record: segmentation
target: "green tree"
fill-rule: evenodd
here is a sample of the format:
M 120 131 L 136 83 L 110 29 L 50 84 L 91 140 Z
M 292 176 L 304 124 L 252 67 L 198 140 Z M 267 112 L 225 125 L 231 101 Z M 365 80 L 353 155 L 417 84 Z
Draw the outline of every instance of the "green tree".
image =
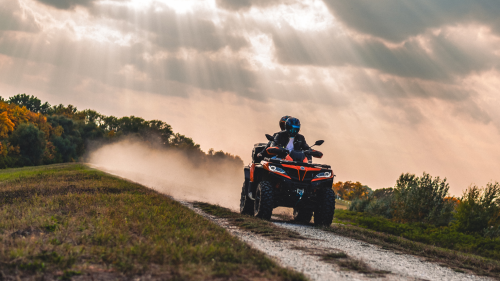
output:
M 19 94 L 9 98 L 8 103 L 20 105 L 18 106 L 24 106 L 29 110 L 33 112 L 38 113 L 46 114 L 50 108 L 50 104 L 46 102 L 42 104 L 41 100 L 33 96 L 34 95 L 30 96 L 25 94 Z
M 195 143 L 191 138 L 185 136 L 178 133 L 175 133 L 170 140 L 170 143 L 171 147 L 183 149 L 189 149 L 200 150 L 200 145 L 196 144 Z
M 51 136 L 51 140 L 56 148 L 57 153 L 56 158 L 56 162 L 67 162 L 77 160 L 85 151 L 85 141 L 82 137 L 80 130 L 85 123 L 75 121 L 63 115 L 55 115 L 47 117 L 47 122 L 50 123 L 53 128 L 62 128 L 61 134 L 55 134 Z
M 77 119 L 82 119 L 86 116 L 83 114 L 78 114 L 78 111 L 76 107 L 72 105 L 64 106 L 63 104 L 59 104 L 52 107 L 48 109 L 46 114 L 49 115 L 57 115 L 64 116 L 68 118 Z
M 38 165 L 42 164 L 42 159 L 45 146 L 45 134 L 32 124 L 23 123 L 19 125 L 9 138 L 10 143 L 14 146 L 19 146 L 20 150 L 20 165 L 24 165 L 29 166 Z
M 445 179 L 441 180 L 439 177 L 433 178 L 428 174 L 424 172 L 422 177 L 418 177 L 412 174 L 407 173 L 401 175 L 397 181 L 394 191 L 394 219 L 404 222 L 424 222 L 438 225 L 442 224 L 446 224 L 450 221 L 443 220 L 444 215 L 447 219 L 451 219 L 451 213 L 453 210 L 444 198 L 448 195 L 449 186 Z
M 488 183 L 485 188 L 478 188 L 475 184 L 466 189 L 458 205 L 456 216 L 455 214 L 457 230 L 468 233 L 480 233 L 490 228 L 498 229 L 500 225 L 500 209 L 499 205 L 500 197 L 500 186 L 498 182 L 493 183 Z

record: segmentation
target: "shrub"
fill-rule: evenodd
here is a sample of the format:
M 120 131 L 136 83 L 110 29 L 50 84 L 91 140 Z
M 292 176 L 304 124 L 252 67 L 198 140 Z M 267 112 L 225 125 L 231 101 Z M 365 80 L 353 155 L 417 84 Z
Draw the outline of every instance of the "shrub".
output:
M 500 209 L 499 205 L 500 195 L 500 186 L 498 182 L 493 183 L 488 183 L 485 188 L 479 188 L 474 185 L 470 186 L 464 193 L 457 208 L 457 212 L 455 216 L 457 230 L 468 233 L 482 233 L 488 236 L 498 236 L 500 223 Z
M 449 186 L 445 179 L 441 180 L 439 177 L 433 178 L 428 174 L 424 172 L 422 177 L 418 177 L 412 174 L 407 173 L 401 175 L 397 181 L 394 193 L 394 210 L 393 215 L 396 220 L 402 222 L 423 222 L 438 225 L 447 225 L 450 221 L 452 217 L 453 207 L 445 198 L 448 194 Z
M 349 206 L 349 210 L 351 211 L 360 212 L 364 212 L 369 203 L 373 200 L 373 197 L 369 197 L 367 198 L 357 199 L 353 200 Z
M 393 218 L 394 206 L 394 201 L 392 195 L 373 200 L 366 206 L 365 211 L 366 212 L 373 215 L 377 215 L 382 216 L 386 218 L 391 219 Z
M 368 213 L 372 215 L 376 215 L 391 219 L 393 216 L 394 207 L 393 206 L 393 199 L 392 195 L 388 196 L 384 196 L 377 199 L 377 195 L 374 191 L 374 193 L 367 197 L 368 198 L 357 199 L 352 202 L 349 208 L 350 211 L 360 212 L 364 212 Z

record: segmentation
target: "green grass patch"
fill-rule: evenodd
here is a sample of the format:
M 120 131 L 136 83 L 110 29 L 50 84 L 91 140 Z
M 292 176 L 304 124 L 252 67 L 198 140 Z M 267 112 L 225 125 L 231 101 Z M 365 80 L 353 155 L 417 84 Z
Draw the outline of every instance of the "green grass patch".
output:
M 217 217 L 227 219 L 230 224 L 263 236 L 275 241 L 283 240 L 304 239 L 296 232 L 279 227 L 268 221 L 257 218 L 252 216 L 244 215 L 234 212 L 226 208 L 206 203 L 196 202 L 194 205 L 207 213 Z
M 493 259 L 500 260 L 500 238 L 486 238 L 477 234 L 467 234 L 457 231 L 452 227 L 448 226 L 444 227 L 436 227 L 428 224 L 418 223 L 413 223 L 407 224 L 394 222 L 388 219 L 371 215 L 366 213 L 343 210 L 338 210 L 335 214 L 336 222 L 347 223 L 361 227 L 406 238 L 410 240 L 419 242 L 439 247 L 477 255 Z
M 391 234 L 391 232 L 398 234 L 404 233 L 413 225 L 398 224 L 384 218 L 376 217 L 370 218 L 367 214 L 344 211 L 336 211 L 336 222 L 331 226 L 322 229 L 333 232 L 340 235 L 364 241 L 369 243 L 378 245 L 385 249 L 423 257 L 430 261 L 435 262 L 459 272 L 465 272 L 500 278 L 500 261 L 469 253 L 448 249 L 430 244 L 411 240 L 400 235 Z M 375 228 L 373 231 L 369 227 Z
M 39 176 L 46 177 L 56 173 L 60 173 L 62 171 L 70 171 L 85 170 L 86 166 L 79 164 L 54 164 L 52 165 L 38 166 L 21 168 L 1 169 L 0 172 L 0 182 L 13 180 L 17 179 L 19 180 L 28 177 Z
M 0 172 L 0 266 L 3 276 L 8 279 L 23 278 L 39 278 L 68 280 L 79 275 L 88 279 L 127 279 L 149 275 L 154 279 L 205 280 L 219 279 L 244 280 L 256 279 L 263 280 L 305 280 L 304 275 L 280 267 L 261 253 L 251 248 L 232 236 L 226 231 L 169 198 L 145 187 L 106 174 L 78 164 L 65 164 L 31 168 L 4 170 Z

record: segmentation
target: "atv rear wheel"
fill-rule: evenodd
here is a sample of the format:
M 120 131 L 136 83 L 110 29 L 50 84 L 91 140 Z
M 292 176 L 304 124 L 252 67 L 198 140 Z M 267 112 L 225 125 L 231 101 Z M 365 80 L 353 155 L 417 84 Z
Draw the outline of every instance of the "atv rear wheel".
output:
M 308 223 L 310 222 L 313 215 L 313 211 L 295 209 L 293 211 L 293 215 L 294 221 L 301 223 Z
M 314 224 L 317 226 L 328 226 L 332 225 L 335 208 L 335 195 L 332 189 L 328 188 L 321 191 L 318 197 L 319 199 L 319 204 L 317 208 L 314 213 Z
M 272 214 L 273 206 L 273 191 L 271 183 L 267 181 L 263 181 L 259 183 L 257 189 L 254 204 L 254 214 L 255 216 L 266 220 L 270 220 Z
M 246 182 L 243 183 L 243 184 L 240 201 L 240 213 L 242 214 L 249 215 L 253 215 L 254 211 L 254 207 L 253 205 L 254 201 L 249 198 L 246 189 L 246 185 L 245 187 Z

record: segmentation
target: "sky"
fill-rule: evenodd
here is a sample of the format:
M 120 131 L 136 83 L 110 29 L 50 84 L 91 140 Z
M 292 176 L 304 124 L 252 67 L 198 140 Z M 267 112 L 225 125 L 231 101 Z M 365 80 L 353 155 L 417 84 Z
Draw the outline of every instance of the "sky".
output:
M 393 186 L 401 173 L 420 174 L 424 172 L 449 180 L 451 194 L 459 196 L 471 183 L 481 186 L 500 179 L 500 49 L 500 3 L 496 0 L 250 0 L 0 0 L 0 96 L 6 97 L 22 93 L 33 95 L 52 104 L 73 104 L 79 109 L 93 109 L 105 115 L 135 116 L 166 121 L 177 132 L 193 138 L 205 152 L 210 148 L 237 154 L 248 164 L 254 143 L 266 141 L 264 134 L 277 132 L 279 117 L 289 115 L 299 118 L 302 125 L 301 132 L 310 144 L 319 139 L 326 141 L 319 149 L 326 155 L 320 161 L 331 165 L 339 181 L 359 181 L 375 189 Z

